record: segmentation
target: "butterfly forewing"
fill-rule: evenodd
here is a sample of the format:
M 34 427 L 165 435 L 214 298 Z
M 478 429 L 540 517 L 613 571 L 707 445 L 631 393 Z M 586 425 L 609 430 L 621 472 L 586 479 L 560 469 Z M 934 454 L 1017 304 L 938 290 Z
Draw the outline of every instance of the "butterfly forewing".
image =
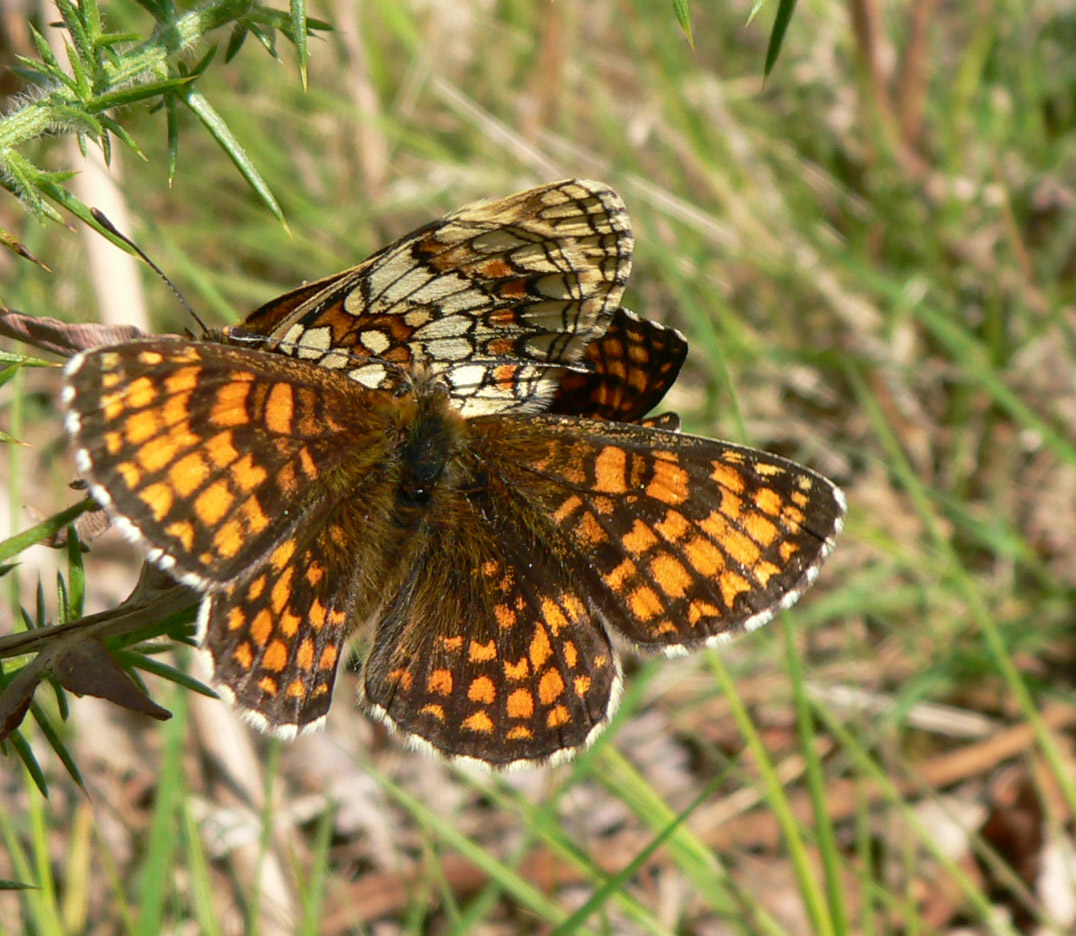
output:
M 780 609 L 789 606 L 813 579 L 843 523 L 844 497 L 830 481 L 792 462 L 741 446 L 641 426 L 539 415 L 524 422 L 505 419 L 495 425 L 482 421 L 474 428 L 489 435 L 490 458 L 507 483 L 532 503 L 535 527 L 547 524 L 547 540 L 572 556 L 592 602 L 608 624 L 639 644 L 678 652 L 765 623 Z
M 87 352 L 74 357 L 66 368 L 67 419 L 82 472 L 91 480 L 96 497 L 109 507 L 127 531 L 150 549 L 150 558 L 196 588 L 216 589 L 242 576 L 293 536 L 312 538 L 321 519 L 342 495 L 341 465 L 355 478 L 385 459 L 394 410 L 371 405 L 370 393 L 354 383 L 279 356 L 211 344 L 148 339 Z
M 468 206 L 408 235 L 350 271 L 304 287 L 265 306 L 225 334 L 232 341 L 257 341 L 324 367 L 343 370 L 364 386 L 382 388 L 391 383 L 393 366 L 419 364 L 443 378 L 462 415 L 541 409 L 554 391 L 560 371 L 547 365 L 576 362 L 589 344 L 603 333 L 620 301 L 631 264 L 633 241 L 626 211 L 618 195 L 602 183 L 566 179 L 500 200 Z

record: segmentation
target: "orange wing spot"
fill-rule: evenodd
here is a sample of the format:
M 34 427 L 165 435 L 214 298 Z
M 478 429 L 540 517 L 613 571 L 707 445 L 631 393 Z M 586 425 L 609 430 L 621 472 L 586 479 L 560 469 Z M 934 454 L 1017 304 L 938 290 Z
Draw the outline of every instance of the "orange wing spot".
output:
M 168 473 L 168 479 L 180 497 L 188 497 L 203 484 L 209 475 L 209 468 L 204 458 L 198 453 L 192 452 L 173 464 Z
M 333 645 L 328 645 L 323 650 L 318 665 L 321 670 L 331 670 L 335 668 L 338 657 L 338 651 L 337 647 Z
M 389 672 L 388 679 L 392 682 L 398 685 L 405 691 L 410 691 L 413 685 L 413 674 L 408 670 L 404 668 L 398 668 Z
M 245 641 L 236 647 L 232 654 L 233 659 L 245 670 L 249 670 L 253 664 L 253 652 L 250 643 Z
M 140 464 L 149 472 L 160 471 L 175 461 L 181 449 L 173 433 L 157 437 L 140 446 L 137 452 L 137 458 Z
M 481 563 L 480 570 L 485 577 L 490 578 L 497 576 L 500 573 L 501 565 L 498 561 L 492 560 Z
M 757 508 L 772 516 L 778 516 L 782 511 L 783 501 L 780 495 L 772 489 L 768 488 L 760 488 L 754 494 L 754 502 Z
M 502 365 L 493 369 L 493 377 L 499 387 L 505 390 L 511 390 L 515 387 L 517 374 L 520 369 L 515 365 Z
M 658 538 L 650 527 L 641 520 L 636 519 L 630 531 L 621 538 L 621 542 L 624 548 L 637 557 L 646 553 L 658 542 Z
M 568 668 L 573 669 L 576 667 L 578 660 L 578 652 L 576 646 L 572 640 L 565 640 L 562 645 L 562 652 Z
M 131 408 L 142 409 L 152 404 L 157 396 L 157 388 L 151 378 L 143 376 L 136 379 L 128 386 L 125 398 L 126 405 Z
M 102 375 L 101 382 L 103 389 L 112 389 L 124 380 L 121 375 L 112 371 L 111 373 L 105 373 Z
M 258 683 L 259 688 L 267 694 L 274 697 L 277 695 L 279 690 L 277 681 L 271 677 L 265 675 Z
M 245 425 L 250 421 L 246 409 L 247 401 L 251 390 L 253 375 L 244 373 L 233 374 L 230 382 L 220 387 L 216 392 L 213 406 L 210 412 L 210 421 L 215 425 L 222 427 Z
M 296 662 L 299 668 L 304 671 L 308 671 L 312 670 L 313 666 L 315 647 L 313 640 L 308 638 L 301 642 L 296 654 Z
M 610 537 L 594 513 L 586 510 L 580 517 L 574 528 L 575 535 L 588 547 L 593 547 L 608 541 Z
M 653 470 L 653 476 L 647 487 L 646 492 L 649 496 L 666 504 L 674 505 L 682 503 L 689 498 L 690 490 L 689 474 L 677 465 L 664 461 L 654 461 Z
M 246 622 L 246 614 L 239 606 L 234 606 L 229 609 L 227 617 L 227 625 L 228 629 L 234 631 L 242 628 Z
M 289 496 L 293 496 L 298 492 L 299 486 L 294 465 L 288 462 L 277 472 L 275 480 L 282 492 Z
M 140 445 L 157 435 L 162 428 L 159 410 L 148 410 L 130 415 L 123 423 L 124 431 L 128 442 L 133 445 Z
M 683 545 L 683 553 L 694 569 L 704 576 L 710 577 L 725 568 L 725 558 L 720 549 L 707 539 L 700 536 L 696 536 Z
M 727 464 L 740 465 L 744 463 L 746 459 L 743 453 L 735 450 L 728 450 L 723 454 L 722 458 Z
M 582 499 L 577 495 L 571 495 L 562 502 L 553 515 L 554 520 L 559 524 L 573 514 L 583 503 Z
M 493 723 L 488 714 L 483 710 L 479 710 L 466 718 L 462 723 L 462 727 L 480 734 L 492 734 L 494 727 Z
M 309 480 L 315 480 L 319 474 L 318 468 L 312 456 L 309 451 L 308 447 L 304 446 L 299 451 L 299 455 L 300 465 L 303 472 Z
M 313 691 L 312 696 L 316 698 L 327 694 L 329 691 L 329 686 L 325 684 L 320 684 L 315 687 Z
M 721 461 L 712 462 L 713 470 L 710 477 L 720 485 L 738 494 L 743 493 L 746 486 L 743 476 L 740 472 Z M 725 461 L 735 461 L 730 456 L 737 453 L 730 453 L 725 454 Z
M 546 721 L 548 728 L 554 728 L 571 722 L 571 716 L 569 710 L 563 705 L 558 705 L 549 711 Z
M 285 568 L 291 560 L 296 550 L 296 541 L 293 539 L 288 539 L 275 549 L 270 556 L 270 562 L 275 569 L 279 571 Z
M 330 609 L 328 617 L 330 625 L 337 626 L 343 625 L 346 621 L 347 617 L 346 613 L 342 611 L 334 609 Z
M 288 604 L 292 594 L 292 581 L 294 573 L 294 567 L 288 567 L 272 586 L 270 598 L 273 610 L 279 615 Z
M 644 478 L 648 467 L 648 460 L 638 453 L 632 453 L 631 460 L 630 475 L 628 485 L 630 490 L 635 490 L 641 487 Z
M 221 479 L 208 486 L 197 498 L 194 503 L 194 509 L 200 521 L 207 526 L 216 526 L 228 513 L 235 499 L 228 486 L 227 482 Z
M 152 366 L 159 364 L 164 360 L 163 355 L 158 352 L 146 350 L 138 353 L 138 360 L 140 363 Z
M 430 672 L 427 682 L 427 691 L 431 693 L 438 694 L 447 697 L 452 694 L 453 686 L 453 680 L 452 673 L 446 669 L 439 669 Z
M 608 496 L 598 495 L 594 495 L 590 500 L 590 504 L 597 513 L 604 516 L 610 516 L 616 511 L 616 501 Z
M 179 369 L 164 379 L 165 391 L 170 395 L 179 395 L 191 392 L 197 388 L 201 372 L 201 368 L 197 366 L 190 366 Z
M 119 392 L 110 394 L 103 394 L 101 401 L 101 407 L 107 420 L 111 422 L 119 418 L 125 410 L 125 405 L 121 394 Z
M 518 689 L 509 694 L 506 701 L 506 710 L 509 717 L 513 719 L 528 719 L 533 716 L 535 707 L 533 694 L 527 689 Z
M 781 521 L 794 533 L 798 533 L 805 519 L 805 515 L 799 509 L 792 506 L 786 506 L 781 513 Z
M 790 541 L 786 541 L 781 543 L 778 550 L 781 557 L 785 562 L 789 562 L 795 553 L 799 552 L 799 546 L 795 543 Z
M 122 433 L 115 431 L 110 431 L 105 433 L 104 440 L 106 448 L 109 454 L 114 456 L 122 450 L 125 444 Z
M 487 705 L 491 704 L 495 701 L 496 691 L 493 681 L 488 676 L 482 676 L 473 680 L 470 685 L 468 691 L 468 698 L 472 701 Z
M 726 488 L 721 488 L 721 500 L 720 513 L 732 520 L 740 519 L 743 503 L 743 499 L 732 493 Z
M 791 501 L 799 508 L 806 508 L 810 502 L 810 498 L 800 491 L 795 491 L 790 496 Z
M 654 638 L 658 639 L 667 634 L 677 633 L 678 629 L 676 625 L 668 619 L 664 619 L 651 627 L 651 632 Z
M 593 664 L 595 669 L 603 669 L 609 665 L 610 659 L 608 655 L 604 654 L 599 654 L 594 657 Z
M 316 562 L 312 562 L 307 568 L 306 573 L 306 579 L 311 586 L 317 586 L 324 576 L 324 567 L 320 564 Z
M 775 477 L 784 474 L 786 469 L 778 465 L 766 463 L 756 463 L 755 470 L 761 477 Z
M 654 525 L 654 529 L 666 540 L 674 543 L 687 533 L 692 526 L 684 515 L 677 511 L 670 509 L 666 513 L 664 518 Z
M 607 493 L 621 494 L 627 492 L 627 454 L 624 449 L 613 446 L 607 446 L 602 448 L 594 462 L 594 473 L 595 477 L 594 490 Z
M 741 593 L 751 591 L 751 585 L 741 576 L 729 570 L 720 575 L 719 584 L 723 600 L 728 608 L 732 610 L 736 597 Z
M 175 497 L 173 489 L 167 484 L 159 482 L 150 485 L 139 493 L 139 497 L 152 511 L 155 521 L 160 523 L 173 507 Z
M 504 661 L 504 670 L 507 681 L 518 681 L 527 678 L 530 672 L 530 665 L 527 657 L 522 657 L 515 663 L 508 661 Z
M 743 518 L 742 524 L 744 530 L 748 536 L 764 548 L 769 547 L 776 540 L 778 533 L 778 527 L 769 520 L 757 513 L 753 512 Z
M 238 519 L 233 518 L 221 525 L 213 536 L 213 544 L 219 555 L 226 558 L 231 558 L 238 554 L 244 543 L 244 537 L 242 525 Z
M 578 676 L 574 678 L 574 689 L 577 696 L 581 698 L 585 697 L 591 687 L 592 682 L 590 677 L 586 676 Z
M 763 588 L 767 587 L 770 578 L 781 571 L 779 567 L 768 561 L 761 561 L 750 569 L 751 573 Z
M 554 637 L 558 636 L 561 630 L 569 625 L 569 621 L 555 601 L 549 598 L 543 598 L 541 604 L 541 609 L 543 618 Z
M 603 577 L 607 585 L 614 591 L 620 591 L 624 585 L 625 582 L 635 576 L 637 570 L 635 565 L 630 559 L 625 559 L 609 573 Z
M 287 610 L 281 616 L 279 624 L 280 630 L 288 637 L 294 636 L 302 622 L 301 618 Z
M 522 725 L 517 725 L 509 730 L 505 736 L 507 740 L 530 740 L 533 736 L 532 730 Z
M 581 619 L 585 613 L 585 606 L 581 600 L 576 596 L 570 593 L 561 593 L 559 600 L 561 605 L 572 619 L 577 621 Z
M 271 613 L 266 609 L 262 609 L 256 616 L 251 624 L 250 632 L 253 639 L 259 646 L 264 647 L 267 645 L 273 629 L 273 621 Z
M 647 586 L 641 586 L 631 593 L 628 600 L 632 612 L 640 621 L 646 621 L 662 613 L 664 606 L 655 592 Z
M 717 606 L 709 602 L 699 600 L 695 600 L 689 606 L 688 613 L 689 621 L 693 627 L 702 619 L 718 619 L 724 616 L 722 610 Z
M 265 668 L 275 672 L 279 672 L 283 670 L 287 662 L 288 656 L 288 649 L 286 644 L 280 640 L 274 640 L 267 648 L 263 657 L 262 664 Z
M 296 678 L 288 685 L 286 692 L 287 696 L 300 699 L 305 697 L 306 693 L 306 689 L 304 681 L 300 678 Z
M 497 654 L 496 650 L 495 641 L 491 640 L 485 644 L 472 640 L 469 645 L 468 657 L 470 662 L 487 662 L 496 659 Z
M 218 468 L 224 468 L 231 464 L 239 458 L 239 454 L 233 443 L 233 430 L 226 430 L 215 435 L 206 442 L 206 450 L 212 463 Z
M 269 526 L 269 520 L 262 509 L 259 500 L 255 497 L 249 497 L 241 504 L 240 515 L 249 533 L 256 535 L 264 531 Z
M 553 653 L 552 648 L 546 630 L 542 625 L 537 624 L 529 649 L 529 658 L 536 672 L 540 670 Z
M 440 640 L 442 647 L 445 651 L 454 653 L 460 651 L 463 645 L 463 636 L 447 637 L 442 636 Z
M 681 597 L 689 591 L 693 584 L 694 578 L 682 564 L 673 556 L 666 554 L 659 554 L 650 563 L 650 572 L 660 588 L 667 596 L 675 598 Z
M 743 566 L 749 566 L 757 562 L 761 554 L 758 545 L 747 536 L 732 527 L 721 513 L 713 510 L 699 525 L 714 541 L 718 542 L 733 561 Z
M 627 374 L 627 370 L 625 364 L 619 360 L 609 361 L 608 368 L 608 373 L 613 376 L 622 380 L 626 378 Z
M 187 551 L 192 551 L 195 538 L 195 530 L 192 523 L 185 521 L 179 521 L 171 524 L 165 529 L 166 534 L 178 540 Z
M 445 714 L 443 706 L 439 704 L 426 704 L 419 710 L 419 714 L 427 714 L 432 716 L 443 723 L 445 720 Z
M 315 598 L 311 603 L 308 610 L 308 617 L 311 625 L 316 631 L 320 631 L 325 623 L 327 615 L 327 609 L 320 600 Z
M 162 423 L 166 426 L 176 426 L 187 423 L 189 418 L 189 401 L 192 393 L 188 392 L 167 398 L 162 409 Z
M 236 486 L 245 493 L 249 493 L 264 483 L 268 475 L 266 469 L 256 463 L 253 456 L 249 452 L 231 466 L 230 473 Z
M 247 592 L 247 601 L 255 601 L 260 598 L 263 593 L 267 583 L 267 577 L 263 574 L 254 579 L 249 586 Z
M 550 668 L 541 678 L 538 689 L 540 702 L 547 706 L 552 705 L 563 692 L 565 687 L 564 681 L 558 670 Z

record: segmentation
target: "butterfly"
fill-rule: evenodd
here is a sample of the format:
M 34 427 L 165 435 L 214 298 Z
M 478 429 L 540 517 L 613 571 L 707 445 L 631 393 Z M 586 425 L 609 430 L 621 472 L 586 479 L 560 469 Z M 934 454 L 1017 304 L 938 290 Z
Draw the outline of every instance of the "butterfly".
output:
M 803 466 L 750 448 L 678 433 L 676 415 L 643 419 L 674 379 L 687 351 L 681 335 L 628 313 L 620 304 L 631 263 L 632 235 L 622 199 L 603 183 L 569 179 L 462 209 L 411 233 L 351 270 L 303 286 L 264 306 L 211 341 L 146 339 L 83 352 L 67 363 L 63 400 L 78 467 L 123 531 L 146 549 L 149 560 L 201 594 L 199 629 L 222 692 L 259 728 L 287 737 L 323 722 L 347 638 L 361 638 L 360 706 L 421 747 L 500 768 L 562 760 L 591 743 L 615 711 L 622 679 L 613 634 L 643 648 L 678 654 L 763 625 L 811 584 L 843 523 L 845 498 L 833 483 Z

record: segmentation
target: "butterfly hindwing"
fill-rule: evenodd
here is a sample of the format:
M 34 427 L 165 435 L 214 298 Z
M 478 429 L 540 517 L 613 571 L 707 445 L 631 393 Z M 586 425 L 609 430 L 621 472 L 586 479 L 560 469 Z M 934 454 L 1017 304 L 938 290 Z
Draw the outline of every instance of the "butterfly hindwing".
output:
M 459 496 L 452 512 L 453 524 L 431 521 L 426 547 L 411 565 L 411 573 L 382 612 L 371 636 L 361 678 L 361 697 L 374 714 L 398 730 L 445 755 L 476 759 L 501 768 L 566 756 L 585 746 L 610 718 L 619 696 L 620 668 L 606 631 L 589 606 L 585 595 L 563 558 L 548 550 L 512 511 L 508 493 L 495 487 L 471 497 Z

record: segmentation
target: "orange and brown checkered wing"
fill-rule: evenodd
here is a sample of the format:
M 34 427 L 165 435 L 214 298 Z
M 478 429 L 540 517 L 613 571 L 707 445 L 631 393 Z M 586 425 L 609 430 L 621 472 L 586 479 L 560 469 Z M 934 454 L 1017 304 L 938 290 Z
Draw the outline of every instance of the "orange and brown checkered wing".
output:
M 226 340 L 271 348 L 328 368 L 345 370 L 365 387 L 384 388 L 391 382 L 392 366 L 420 363 L 442 377 L 462 415 L 536 411 L 548 403 L 560 371 L 548 365 L 579 360 L 588 344 L 603 333 L 620 301 L 631 266 L 633 239 L 625 207 L 619 196 L 603 183 L 574 179 L 544 185 L 497 201 L 469 205 L 408 235 L 351 270 L 305 286 L 275 300 L 225 332 Z
M 582 584 L 564 562 L 537 540 L 523 518 L 514 516 L 505 490 L 485 487 L 457 497 L 451 512 L 434 524 L 406 579 L 380 616 L 361 675 L 362 699 L 371 712 L 416 743 L 446 756 L 471 758 L 499 768 L 564 759 L 586 746 L 609 719 L 619 698 L 621 669 L 604 628 L 591 609 Z
M 200 643 L 212 654 L 215 683 L 247 719 L 263 730 L 286 738 L 319 725 L 329 710 L 337 668 L 349 628 L 355 624 L 352 606 L 355 557 L 333 538 L 331 524 L 323 527 L 313 543 L 300 547 L 295 539 L 286 539 L 250 577 L 204 599 L 199 614 Z
M 815 578 L 843 523 L 845 504 L 842 493 L 829 480 L 791 461 L 746 447 L 626 424 L 537 415 L 526 421 L 476 422 L 475 432 L 486 433 L 491 469 L 544 519 L 549 547 L 571 556 L 590 602 L 608 624 L 638 644 L 673 652 L 693 648 L 766 623 L 776 612 L 791 605 Z
M 586 371 L 568 370 L 559 380 L 557 391 L 548 412 L 629 422 L 638 421 L 658 405 L 676 379 L 687 355 L 687 342 L 679 331 L 642 318 L 627 309 L 619 308 L 615 312 L 606 333 L 587 346 L 581 363 L 588 367 Z M 680 423 L 674 413 L 661 415 L 658 428 L 677 429 Z
M 389 441 L 382 431 L 385 409 L 371 404 L 369 390 L 277 355 L 234 349 L 210 343 L 146 340 L 85 352 L 71 359 L 66 369 L 64 400 L 78 465 L 98 500 L 108 508 L 124 532 L 147 548 L 150 560 L 201 591 L 219 589 L 267 559 L 301 529 L 309 529 L 345 493 L 341 465 L 351 479 L 360 479 L 383 460 Z

